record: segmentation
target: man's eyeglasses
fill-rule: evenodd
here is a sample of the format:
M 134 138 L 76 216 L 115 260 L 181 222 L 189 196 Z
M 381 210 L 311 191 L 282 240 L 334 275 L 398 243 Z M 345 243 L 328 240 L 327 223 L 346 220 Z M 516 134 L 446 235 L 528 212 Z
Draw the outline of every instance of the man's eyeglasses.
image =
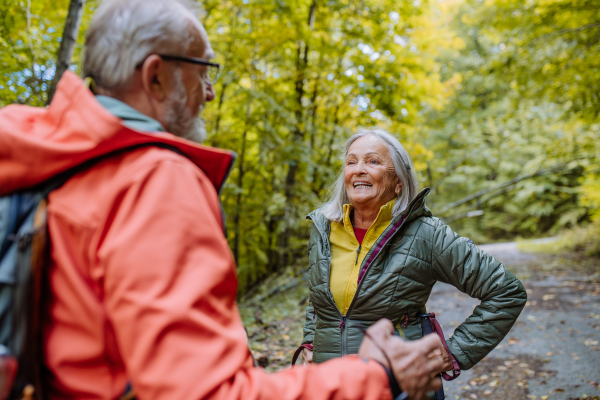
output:
M 217 63 L 213 63 L 203 59 L 191 57 L 176 56 L 170 55 L 156 54 L 163 59 L 168 60 L 172 60 L 186 62 L 203 65 L 207 66 L 207 81 L 212 85 L 216 84 L 219 76 L 221 65 Z

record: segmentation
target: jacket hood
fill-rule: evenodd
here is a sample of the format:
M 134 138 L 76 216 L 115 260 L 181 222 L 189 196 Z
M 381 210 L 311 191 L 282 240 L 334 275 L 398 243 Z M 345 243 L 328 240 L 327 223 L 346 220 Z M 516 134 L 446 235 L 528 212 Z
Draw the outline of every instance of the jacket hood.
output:
M 394 217 L 390 223 L 390 225 L 394 225 L 397 220 L 406 218 L 406 223 L 422 216 L 432 216 L 431 212 L 425 204 L 425 198 L 430 192 L 431 188 L 423 188 L 409 204 L 404 211 Z M 312 220 L 316 226 L 325 232 L 330 222 L 323 214 L 320 207 L 308 214 L 306 218 Z
M 96 99 L 80 78 L 68 70 L 59 81 L 53 101 L 47 109 L 20 105 L 11 105 L 0 110 L 0 195 L 28 188 L 40 183 L 59 173 L 76 166 L 86 161 L 121 149 L 148 143 L 159 143 L 169 145 L 176 148 L 203 170 L 218 192 L 223 185 L 235 158 L 235 153 L 228 151 L 197 144 L 169 133 L 138 131 L 125 126 L 120 119 L 108 112 Z

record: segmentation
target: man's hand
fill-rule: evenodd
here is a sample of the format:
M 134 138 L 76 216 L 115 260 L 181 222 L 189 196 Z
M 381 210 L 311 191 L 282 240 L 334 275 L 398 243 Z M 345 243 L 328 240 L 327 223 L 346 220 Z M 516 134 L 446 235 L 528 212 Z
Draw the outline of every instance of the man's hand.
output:
M 400 386 L 403 391 L 407 392 L 411 400 L 418 400 L 427 399 L 427 392 L 439 390 L 442 386 L 441 380 L 438 376 L 444 369 L 444 362 L 443 357 L 439 354 L 440 338 L 436 335 L 428 335 L 416 341 L 406 341 L 396 337 L 389 337 L 387 350 L 392 363 L 392 369 Z
M 391 370 L 392 368 L 390 364 L 392 358 L 388 355 L 386 356 L 382 351 L 386 349 L 388 340 L 393 336 L 393 326 L 390 320 L 385 319 L 381 319 L 368 329 L 359 349 L 358 355 L 363 358 L 368 358 L 379 362 L 387 368 Z
M 364 339 L 359 350 L 359 356 L 374 359 L 393 371 L 402 391 L 406 391 L 411 400 L 419 400 L 426 399 L 426 392 L 439 390 L 441 386 L 441 380 L 436 376 L 443 371 L 444 361 L 438 349 L 442 345 L 437 335 L 429 335 L 416 341 L 406 341 L 393 335 L 393 325 L 388 319 L 382 319 L 367 330 L 368 334 Z

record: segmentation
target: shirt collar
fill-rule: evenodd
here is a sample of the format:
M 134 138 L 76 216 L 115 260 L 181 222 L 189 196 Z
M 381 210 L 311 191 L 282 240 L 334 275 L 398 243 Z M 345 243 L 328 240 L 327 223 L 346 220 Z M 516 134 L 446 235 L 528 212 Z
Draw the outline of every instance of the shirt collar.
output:
M 372 225 L 376 225 L 380 223 L 390 221 L 393 217 L 392 213 L 394 205 L 395 205 L 396 199 L 394 198 L 381 207 L 375 220 Z M 345 228 L 350 232 L 353 232 L 353 228 L 351 220 L 350 215 L 353 209 L 354 209 L 351 204 L 344 204 L 343 209 L 344 213 L 343 220 Z
M 123 124 L 128 127 L 140 131 L 156 132 L 157 131 L 166 132 L 163 126 L 156 120 L 142 113 L 123 102 L 109 96 L 97 95 L 96 100 L 110 112 L 110 113 L 123 120 Z

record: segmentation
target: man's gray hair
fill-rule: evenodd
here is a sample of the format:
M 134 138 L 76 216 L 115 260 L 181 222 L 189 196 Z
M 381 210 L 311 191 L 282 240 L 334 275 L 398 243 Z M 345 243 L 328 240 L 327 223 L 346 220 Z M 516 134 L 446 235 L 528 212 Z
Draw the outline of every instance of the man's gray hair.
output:
M 188 23 L 196 23 L 197 10 L 192 2 L 187 0 L 107 0 L 98 8 L 87 32 L 83 58 L 83 77 L 92 77 L 98 86 L 108 90 L 125 88 L 131 80 L 137 66 L 145 60 L 149 55 L 157 53 L 167 53 L 175 55 L 184 55 L 193 39 Z
M 418 180 L 411 160 L 408 154 L 402 145 L 393 135 L 382 129 L 377 129 L 370 128 L 366 129 L 361 129 L 346 141 L 343 152 L 342 159 L 345 163 L 350 148 L 353 143 L 360 138 L 369 135 L 377 136 L 387 147 L 394 165 L 396 174 L 402 185 L 402 189 L 397 198 L 392 213 L 393 216 L 400 214 L 416 196 L 418 191 Z M 345 188 L 344 169 L 343 166 L 339 176 L 331 186 L 329 199 L 322 208 L 323 215 L 330 220 L 340 222 L 343 218 L 343 206 L 349 203 L 349 199 Z

